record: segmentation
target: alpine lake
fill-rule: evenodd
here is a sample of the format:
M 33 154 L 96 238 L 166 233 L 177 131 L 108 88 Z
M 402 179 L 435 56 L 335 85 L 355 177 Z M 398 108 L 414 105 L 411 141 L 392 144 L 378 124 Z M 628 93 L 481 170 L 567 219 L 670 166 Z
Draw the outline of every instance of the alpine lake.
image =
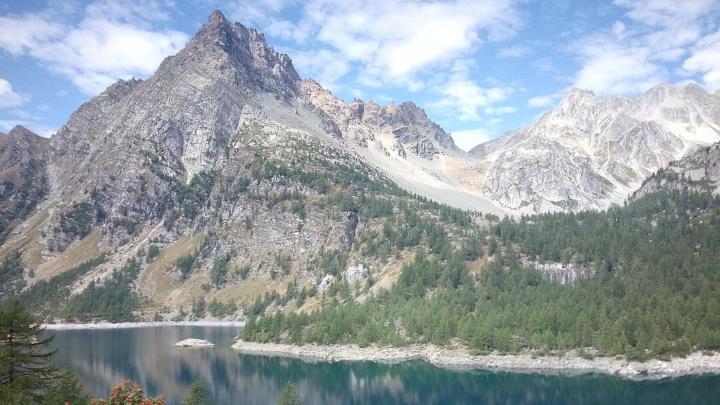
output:
M 291 380 L 305 404 L 611 404 L 720 404 L 720 376 L 695 376 L 655 381 L 631 381 L 605 375 L 562 376 L 469 370 L 449 370 L 421 362 L 386 364 L 370 362 L 310 362 L 289 358 L 239 354 L 230 348 L 239 328 L 220 326 L 161 326 L 118 329 L 48 330 L 55 337 L 53 345 L 59 349 L 54 358 L 56 365 L 72 368 L 91 395 L 105 398 L 112 387 L 128 378 L 139 384 L 148 395 L 166 395 L 169 404 L 179 404 L 190 384 L 198 379 L 204 382 L 210 391 L 213 404 L 277 404 L 284 386 Z M 177 348 L 174 343 L 187 338 L 207 339 L 216 345 L 211 349 Z

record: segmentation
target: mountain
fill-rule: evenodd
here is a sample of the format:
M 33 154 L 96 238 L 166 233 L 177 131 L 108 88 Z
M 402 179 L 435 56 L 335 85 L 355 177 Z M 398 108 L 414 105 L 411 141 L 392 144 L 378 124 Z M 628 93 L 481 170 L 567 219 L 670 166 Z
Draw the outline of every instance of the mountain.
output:
M 359 99 L 346 104 L 316 82 L 300 78 L 288 56 L 275 51 L 258 31 L 231 22 L 216 10 L 182 51 L 165 59 L 154 74 L 144 80 L 120 80 L 78 108 L 49 142 L 18 127 L 2 138 L 3 209 L 3 242 L 0 246 L 0 277 L 16 287 L 0 292 L 0 300 L 16 295 L 48 319 L 129 319 L 252 316 L 280 309 L 312 312 L 336 294 L 363 300 L 391 287 L 418 250 L 426 250 L 436 261 L 483 267 L 483 255 L 513 249 L 509 239 L 498 240 L 508 223 L 497 216 L 525 211 L 570 210 L 606 206 L 627 196 L 646 176 L 716 135 L 717 98 L 697 88 L 662 86 L 639 98 L 602 98 L 583 91 L 571 91 L 560 105 L 529 127 L 482 145 L 469 154 L 458 149 L 449 134 L 432 121 L 422 109 L 410 102 L 383 106 Z M 520 253 L 523 263 L 553 272 L 551 279 L 572 281 L 595 273 L 592 267 L 559 262 L 574 255 L 557 244 L 539 252 L 532 246 Z M 455 286 L 462 281 L 459 267 L 441 283 Z
M 27 216 L 44 196 L 47 190 L 47 179 L 45 173 L 45 159 L 49 141 L 45 138 L 38 136 L 22 126 L 16 126 L 7 134 L 0 133 L 0 209 L 4 214 L 0 220 L 0 244 L 4 241 L 12 227 Z
M 662 84 L 637 97 L 599 97 L 588 91 L 571 89 L 556 108 L 544 114 L 529 126 L 473 148 L 469 154 L 489 163 L 483 190 L 486 195 L 504 207 L 525 212 L 592 209 L 604 209 L 615 203 L 619 203 L 640 186 L 647 176 L 696 149 L 720 140 L 720 98 L 692 84 L 681 87 Z
M 441 161 L 445 153 L 459 153 L 450 136 L 430 120 L 420 108 L 411 103 L 382 107 L 370 102 L 343 103 L 313 81 L 300 79 L 288 56 L 274 51 L 259 32 L 229 21 L 217 10 L 181 52 L 164 60 L 154 74 L 145 80 L 121 80 L 78 108 L 50 141 L 43 172 L 47 178 L 47 195 L 24 221 L 16 226 L 0 250 L 4 268 L 16 269 L 18 254 L 22 265 L 21 277 L 27 285 L 22 297 L 34 310 L 49 317 L 124 319 L 147 317 L 149 311 L 182 318 L 198 299 L 223 303 L 228 313 L 235 313 L 235 302 L 245 309 L 264 296 L 296 285 L 317 290 L 346 273 L 357 282 L 394 273 L 407 257 L 401 252 L 392 257 L 386 247 L 371 256 L 357 248 L 360 238 L 376 238 L 378 250 L 389 237 L 406 247 L 414 246 L 429 232 L 447 232 L 431 223 L 468 222 L 467 216 L 402 191 L 369 156 L 380 162 Z M 399 225 L 409 233 L 389 234 L 407 215 L 408 222 Z M 393 224 L 381 238 L 377 236 L 386 223 Z
M 468 157 L 466 153 L 457 148 L 451 136 L 429 119 L 424 111 L 411 102 L 404 102 L 399 105 L 393 104 L 383 107 L 371 101 L 367 102 L 356 100 L 349 104 L 344 102 L 312 80 L 304 80 L 301 85 L 303 100 L 322 117 L 323 128 L 330 128 L 329 133 L 343 141 L 343 148 L 354 153 L 379 170 L 406 190 L 458 208 L 503 215 L 508 212 L 486 197 L 481 189 L 485 163 Z

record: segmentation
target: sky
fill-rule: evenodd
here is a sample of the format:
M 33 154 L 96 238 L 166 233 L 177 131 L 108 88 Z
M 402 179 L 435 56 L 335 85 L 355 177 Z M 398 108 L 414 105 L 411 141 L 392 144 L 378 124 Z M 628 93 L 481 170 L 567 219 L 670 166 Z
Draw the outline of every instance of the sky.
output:
M 429 116 L 451 134 L 463 150 L 526 125 L 556 104 L 570 87 L 581 87 L 602 95 L 637 95 L 662 82 L 680 85 L 693 81 L 712 93 L 720 89 L 720 0 L 622 0 L 600 1 L 464 0 L 446 1 L 244 0 L 226 1 L 204 0 L 169 1 L 157 0 L 38 1 L 28 0 L 0 0 L 0 132 L 21 124 L 42 135 L 51 137 L 79 106 L 118 79 L 148 78 L 166 56 L 178 53 L 217 7 L 230 19 L 262 31 L 274 49 L 290 55 L 300 76 L 314 79 L 348 102 L 357 97 L 384 105 L 409 100 L 424 108 Z

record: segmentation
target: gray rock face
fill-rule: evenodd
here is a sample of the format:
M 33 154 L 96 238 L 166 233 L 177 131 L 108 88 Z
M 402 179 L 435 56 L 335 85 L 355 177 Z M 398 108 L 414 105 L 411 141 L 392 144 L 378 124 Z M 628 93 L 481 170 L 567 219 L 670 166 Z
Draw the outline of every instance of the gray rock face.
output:
M 363 146 L 375 140 L 377 135 L 382 132 L 391 133 L 395 143 L 391 148 L 400 155 L 409 152 L 424 159 L 433 160 L 440 151 L 458 151 L 452 137 L 429 119 L 424 111 L 412 102 L 405 102 L 398 105 L 392 103 L 384 108 L 371 101 L 365 102 L 356 98 L 351 104 L 346 104 L 313 80 L 303 80 L 301 84 L 301 98 L 323 117 L 324 129 L 333 136 L 349 140 Z
M 145 80 L 119 81 L 80 107 L 50 141 L 51 150 L 47 155 L 50 190 L 43 212 L 36 213 L 37 232 L 16 236 L 25 243 L 33 243 L 46 261 L 55 258 L 94 230 L 102 236 L 97 248 L 109 251 L 122 245 L 124 250 L 145 248 L 150 240 L 137 238 L 140 232 L 147 232 L 162 247 L 169 247 L 185 236 L 206 235 L 202 254 L 211 258 L 231 253 L 237 265 L 248 265 L 253 277 L 270 280 L 278 257 L 290 256 L 290 272 L 300 280 L 315 280 L 318 275 L 303 267 L 322 252 L 349 250 L 358 218 L 334 205 L 319 204 L 305 210 L 305 200 L 322 200 L 321 186 L 328 186 L 318 178 L 314 187 L 291 175 L 296 172 L 320 178 L 333 162 L 359 174 L 371 169 L 326 139 L 316 124 L 322 120 L 300 97 L 300 79 L 287 56 L 274 51 L 259 32 L 228 21 L 216 11 L 181 52 L 164 60 L 156 72 Z M 129 257 L 113 256 L 113 266 L 120 267 Z M 184 280 L 171 275 L 178 287 Z
M 43 150 L 47 146 L 48 140 L 35 134 L 23 126 L 16 126 L 7 134 L 0 133 L 0 172 L 5 172 L 14 168 L 18 168 L 27 164 L 29 159 L 41 159 Z
M 102 188 L 114 197 L 108 210 L 111 214 L 119 210 L 135 212 L 141 221 L 163 210 L 147 211 L 148 207 L 132 204 L 131 199 L 138 200 L 134 190 L 145 189 L 143 200 L 161 200 L 169 189 L 159 182 L 145 183 L 149 177 L 147 159 L 154 160 L 155 170 L 170 176 L 181 176 L 188 184 L 197 173 L 213 170 L 225 160 L 225 150 L 231 137 L 237 131 L 243 107 L 251 103 L 255 95 L 267 92 L 282 98 L 294 97 L 299 78 L 287 56 L 279 54 L 266 44 L 262 34 L 226 20 L 220 12 L 215 12 L 188 45 L 176 55 L 167 58 L 147 81 L 120 81 L 81 107 L 52 140 L 55 153 L 56 178 L 55 189 L 72 195 L 80 182 L 84 188 Z
M 551 262 L 547 263 L 525 260 L 522 262 L 527 266 L 533 268 L 542 274 L 543 278 L 549 281 L 563 285 L 573 285 L 580 280 L 587 280 L 591 278 L 595 275 L 595 269 L 575 265 L 571 263 L 561 263 Z
M 490 163 L 484 189 L 489 197 L 510 209 L 531 212 L 562 210 L 601 209 L 622 201 L 652 173 L 700 146 L 707 145 L 720 140 L 720 99 L 695 85 L 680 87 L 661 85 L 636 98 L 624 97 L 597 97 L 592 92 L 576 89 L 570 90 L 558 106 L 528 127 L 473 148 L 471 154 Z
M 632 195 L 631 199 L 637 199 L 649 193 L 660 191 L 686 191 L 709 192 L 720 195 L 720 142 L 710 146 L 702 148 L 680 160 L 672 162 L 665 168 L 658 171 L 645 180 L 642 186 Z

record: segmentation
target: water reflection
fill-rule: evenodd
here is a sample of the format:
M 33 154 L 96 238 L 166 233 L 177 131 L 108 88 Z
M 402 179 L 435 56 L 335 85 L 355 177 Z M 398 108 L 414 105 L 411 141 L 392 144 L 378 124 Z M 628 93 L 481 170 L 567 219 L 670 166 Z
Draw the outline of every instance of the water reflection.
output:
M 74 368 L 83 383 L 95 395 L 106 395 L 111 387 L 126 378 L 136 381 L 151 395 L 166 394 L 170 404 L 176 404 L 193 381 L 200 378 L 209 386 L 216 404 L 272 404 L 278 401 L 281 390 L 288 381 L 295 381 L 300 395 L 307 404 L 538 404 L 638 404 L 715 403 L 720 396 L 720 377 L 697 377 L 657 382 L 634 383 L 604 376 L 559 377 L 473 371 L 449 371 L 418 362 L 389 365 L 370 363 L 310 363 L 293 359 L 240 355 L 228 348 L 237 332 L 235 328 L 211 327 L 159 327 L 152 328 L 107 330 L 53 331 L 56 336 L 55 343 L 60 349 L 55 362 Z M 207 339 L 217 345 L 212 351 L 174 348 L 174 342 L 191 337 Z

